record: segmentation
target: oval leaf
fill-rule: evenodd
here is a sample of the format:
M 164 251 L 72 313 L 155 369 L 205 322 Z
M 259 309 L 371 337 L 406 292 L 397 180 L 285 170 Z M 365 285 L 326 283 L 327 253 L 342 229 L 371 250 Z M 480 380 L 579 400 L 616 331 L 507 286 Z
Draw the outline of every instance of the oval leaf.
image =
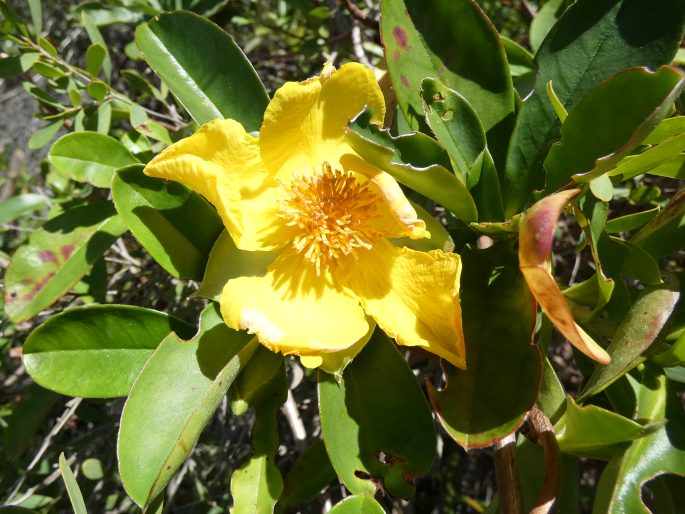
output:
M 542 371 L 541 355 L 532 338 L 535 322 L 534 302 L 517 267 L 514 251 L 504 245 L 497 245 L 485 250 L 471 250 L 462 254 L 464 269 L 460 291 L 466 348 L 466 370 L 460 370 L 443 362 L 448 386 L 440 392 L 429 384 L 429 395 L 441 422 L 451 437 L 466 449 L 486 446 L 511 433 L 523 422 L 524 417 L 535 401 Z M 501 345 L 506 340 L 506 351 Z
M 224 324 L 215 304 L 210 304 L 201 315 L 199 332 L 191 341 L 183 341 L 173 334 L 164 339 L 147 362 L 132 388 L 122 413 L 118 439 L 118 456 L 121 479 L 128 493 L 135 502 L 144 507 L 148 506 L 161 492 L 188 455 L 240 370 L 250 358 L 258 342 L 247 333 L 233 331 Z
M 381 506 L 373 497 L 367 496 L 353 496 L 344 499 L 333 507 L 329 512 L 329 514 L 385 514 L 385 512 Z
M 56 141 L 50 149 L 49 154 L 50 161 L 59 172 L 79 182 L 86 182 L 98 187 L 110 187 L 114 171 L 118 168 L 139 162 L 120 142 L 109 136 L 95 132 L 83 132 L 66 134 Z
M 74 308 L 50 318 L 31 333 L 24 346 L 23 361 L 27 371 L 35 382 L 49 389 L 69 396 L 95 398 L 104 398 L 126 396 L 145 363 L 159 343 L 172 331 L 185 338 L 192 337 L 194 331 L 193 327 L 175 318 L 154 310 L 124 305 L 106 305 Z
M 635 360 L 654 342 L 674 310 L 680 296 L 679 280 L 673 275 L 667 275 L 667 280 L 664 284 L 646 289 L 630 308 L 623 321 L 616 331 L 615 335 L 607 350 L 612 359 L 610 365 L 597 367 L 587 381 L 579 396 L 579 402 L 600 392 L 639 363 Z
M 118 171 L 112 182 L 112 197 L 119 213 L 135 237 L 164 269 L 177 278 L 198 280 L 202 278 L 212 246 L 223 229 L 223 225 L 214 208 L 199 195 L 181 184 L 171 181 L 164 181 L 144 175 L 142 165 L 135 165 Z
M 5 312 L 9 318 L 15 322 L 26 320 L 50 305 L 65 293 L 87 273 L 96 261 L 126 229 L 120 217 L 116 214 L 112 205 L 103 202 L 90 205 L 75 207 L 68 210 L 45 223 L 42 227 L 32 233 L 27 244 L 20 247 L 14 255 L 5 277 L 6 290 L 5 303 Z
M 231 118 L 240 122 L 247 131 L 259 130 L 269 98 L 253 67 L 230 36 L 209 20 L 188 12 L 177 11 L 160 15 L 148 23 L 140 25 L 136 30 L 135 40 L 148 63 L 162 79 L 198 124 L 203 124 L 215 119 Z
M 435 453 L 435 429 L 429 408 L 418 381 L 397 348 L 379 329 L 370 341 L 346 368 L 339 383 L 330 374 L 319 372 L 319 401 L 323 438 L 333 466 L 346 487 L 355 494 L 373 494 L 379 488 L 383 488 L 391 494 L 407 498 L 414 494 L 413 479 L 429 472 Z

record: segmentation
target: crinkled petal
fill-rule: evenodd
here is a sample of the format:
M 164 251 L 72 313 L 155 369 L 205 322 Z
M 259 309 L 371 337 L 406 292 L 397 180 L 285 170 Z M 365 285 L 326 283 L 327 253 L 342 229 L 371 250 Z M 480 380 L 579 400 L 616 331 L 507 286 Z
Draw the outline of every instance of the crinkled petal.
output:
M 461 260 L 457 254 L 438 251 L 420 252 L 405 248 L 396 248 L 386 240 L 382 240 L 356 261 L 352 258 L 340 262 L 336 275 L 340 284 L 359 297 L 366 312 L 373 317 L 381 328 L 401 345 L 418 346 L 445 359 L 457 367 L 465 368 L 465 351 L 459 297 L 459 283 L 461 268 Z
M 385 201 L 379 205 L 380 218 L 375 222 L 379 229 L 388 237 L 408 237 L 415 239 L 430 237 L 429 233 L 426 229 L 426 223 L 418 217 L 416 210 L 406 197 L 397 181 L 389 174 L 373 166 L 356 155 L 351 153 L 344 155 L 341 159 L 341 164 L 345 170 L 354 171 L 361 180 L 366 179 Z
M 258 139 L 245 132 L 240 124 L 233 120 L 215 120 L 205 125 L 196 133 L 170 146 L 152 160 L 145 168 L 145 173 L 152 176 L 180 182 L 201 194 L 214 205 L 237 246 L 244 250 L 269 250 L 280 247 L 290 238 L 290 230 L 276 215 L 278 192 L 278 184 L 261 164 Z
M 360 339 L 354 344 L 348 348 L 337 352 L 323 353 L 318 355 L 302 356 L 300 358 L 302 365 L 308 368 L 319 368 L 328 373 L 340 376 L 345 368 L 361 351 L 370 339 L 376 326 L 375 322 L 371 321 L 369 331 Z
M 369 331 L 369 322 L 358 300 L 334 285 L 330 276 L 317 276 L 312 266 L 305 263 L 302 257 L 288 250 L 274 262 L 266 275 L 259 277 L 245 277 L 229 280 L 223 291 L 221 299 L 221 311 L 227 326 L 236 329 L 245 329 L 257 335 L 261 343 L 277 353 L 300 355 L 318 355 L 322 353 L 340 351 L 351 347 Z
M 261 156 L 267 168 L 278 172 L 280 178 L 287 182 L 292 173 L 300 174 L 319 170 L 322 163 L 327 160 L 335 169 L 342 154 L 352 151 L 344 139 L 344 131 L 347 123 L 367 105 L 374 110 L 373 122 L 383 123 L 385 109 L 383 96 L 372 72 L 361 64 L 349 62 L 336 71 L 332 66 L 327 66 L 321 76 L 302 82 L 288 82 L 278 89 L 266 110 L 260 133 Z

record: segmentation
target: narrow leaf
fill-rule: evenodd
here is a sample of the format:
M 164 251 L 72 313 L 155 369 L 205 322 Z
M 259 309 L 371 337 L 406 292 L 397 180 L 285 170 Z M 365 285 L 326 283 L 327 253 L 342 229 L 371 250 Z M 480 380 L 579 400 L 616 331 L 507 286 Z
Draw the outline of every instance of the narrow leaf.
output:
M 87 514 L 87 510 L 85 504 L 82 494 L 74 475 L 63 453 L 61 453 L 59 457 L 59 466 L 67 491 L 71 504 L 75 514 Z

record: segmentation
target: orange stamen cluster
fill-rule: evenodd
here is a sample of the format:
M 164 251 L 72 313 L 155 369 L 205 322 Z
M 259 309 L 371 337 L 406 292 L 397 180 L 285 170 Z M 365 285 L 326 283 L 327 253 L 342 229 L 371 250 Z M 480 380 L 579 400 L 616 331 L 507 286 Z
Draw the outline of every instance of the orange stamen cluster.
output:
M 293 242 L 294 248 L 316 267 L 317 276 L 321 274 L 322 269 L 327 269 L 339 258 L 350 255 L 357 256 L 358 249 L 369 249 L 383 234 L 373 226 L 373 220 L 378 218 L 378 205 L 382 198 L 366 184 L 359 183 L 352 172 L 332 169 L 328 163 L 324 162 L 321 172 L 309 175 L 293 176 L 289 186 L 284 186 L 286 190 L 285 198 L 281 202 L 279 216 L 286 220 L 286 225 L 300 229 Z

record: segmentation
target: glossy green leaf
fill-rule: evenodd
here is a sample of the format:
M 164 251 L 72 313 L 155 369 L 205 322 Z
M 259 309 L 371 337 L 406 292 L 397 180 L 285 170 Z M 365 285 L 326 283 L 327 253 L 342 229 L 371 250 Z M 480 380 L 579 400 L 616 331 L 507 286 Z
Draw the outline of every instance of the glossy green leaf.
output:
M 514 431 L 522 422 L 537 396 L 542 371 L 540 351 L 531 340 L 535 323 L 535 303 L 518 268 L 514 251 L 503 243 L 484 250 L 467 250 L 462 255 L 464 269 L 468 271 L 462 275 L 460 294 L 466 346 L 466 370 L 460 370 L 443 362 L 447 383 L 446 388 L 440 392 L 430 385 L 429 394 L 436 412 L 444 428 L 460 445 L 467 449 L 487 446 Z M 502 341 L 507 341 L 506 358 L 492 358 L 502 354 Z
M 593 405 L 583 406 L 578 406 L 570 395 L 566 403 L 566 409 L 561 417 L 554 425 L 555 434 L 561 451 L 578 456 L 606 460 L 625 448 L 625 443 L 645 436 L 662 427 L 662 422 L 642 424 L 624 417 L 614 412 Z
M 565 391 L 549 359 L 545 356 L 543 359 L 543 369 L 538 396 L 536 404 L 550 420 L 553 423 L 560 417 L 564 410 L 566 405 L 566 400 Z M 548 324 L 547 331 L 551 338 L 552 325 L 548 318 L 544 318 L 544 323 Z
M 160 265 L 173 276 L 184 279 L 200 280 L 203 275 L 211 249 L 223 229 L 221 220 L 212 206 L 198 194 L 177 182 L 161 180 L 144 175 L 142 164 L 121 169 L 117 172 L 111 184 L 113 199 L 119 213 L 135 237 Z
M 188 12 L 178 11 L 162 14 L 146 24 L 138 26 L 135 39 L 147 62 L 166 83 L 172 92 L 199 125 L 215 119 L 229 118 L 239 121 L 247 131 L 259 130 L 263 114 L 269 99 L 263 86 L 252 66 L 232 38 L 209 20 Z
M 509 136 L 513 127 L 515 106 L 514 91 L 504 48 L 494 27 L 474 0 L 434 0 L 430 2 L 418 0 L 384 0 L 381 4 L 381 31 L 388 68 L 400 107 L 411 127 L 418 130 L 423 113 L 423 107 L 419 86 L 425 77 L 438 79 L 464 97 L 478 114 L 487 133 L 490 150 L 497 163 L 504 155 Z
M 262 400 L 263 396 L 270 392 L 269 387 L 277 375 L 282 373 L 283 363 L 283 356 L 268 349 L 264 346 L 259 346 L 245 368 L 238 376 L 229 391 L 229 397 L 231 401 L 231 409 L 235 415 L 240 415 Z
M 34 381 L 46 388 L 69 396 L 95 398 L 126 396 L 147 360 L 163 339 L 172 331 L 184 338 L 190 338 L 194 333 L 193 327 L 164 313 L 145 308 L 122 305 L 98 305 L 85 307 L 78 307 L 53 316 L 33 331 L 24 344 L 23 361 L 27 371 Z
M 657 0 L 647 3 L 630 0 L 578 0 L 569 7 L 546 36 L 537 53 L 536 60 L 539 71 L 534 92 L 524 103 L 509 148 L 503 184 L 507 217 L 519 212 L 527 202 L 533 189 L 542 189 L 544 179 L 543 162 L 552 144 L 559 139 L 560 124 L 545 92 L 545 85 L 552 79 L 557 96 L 568 111 L 596 85 L 625 68 L 633 66 L 645 66 L 653 68 L 669 63 L 681 40 L 685 15 L 685 4 L 677 0 Z
M 448 88 L 438 80 L 427 78 L 421 82 L 421 92 L 427 122 L 436 137 L 448 153 L 455 172 L 466 182 L 470 171 L 479 155 L 484 151 L 486 144 L 486 139 L 483 127 L 477 114 L 463 96 Z
M 603 250 L 600 252 L 602 260 L 607 263 L 606 267 L 613 275 L 617 272 L 626 277 L 635 279 L 650 285 L 662 284 L 661 270 L 655 259 L 647 252 L 627 241 L 614 237 L 610 237 L 602 240 L 604 241 Z
M 429 472 L 435 455 L 435 428 L 429 407 L 420 385 L 394 343 L 381 330 L 377 330 L 370 341 L 345 370 L 339 383 L 329 374 L 319 371 L 319 406 L 323 437 L 332 465 L 345 486 L 354 494 L 374 494 L 379 486 L 394 496 L 407 498 L 414 494 L 413 480 Z
M 139 162 L 119 141 L 109 136 L 93 132 L 79 132 L 65 135 L 56 141 L 50 149 L 49 158 L 51 162 L 59 172 L 79 182 L 88 182 L 97 187 L 110 187 L 114 171 L 118 168 Z
M 646 368 L 639 388 L 636 417 L 642 419 L 661 420 L 668 419 L 666 425 L 650 435 L 636 440 L 623 452 L 610 461 L 601 476 L 596 491 L 592 514 L 648 514 L 652 512 L 644 505 L 641 494 L 642 486 L 649 480 L 661 474 L 670 473 L 685 476 L 685 419 L 682 406 L 673 389 L 667 382 L 666 377 L 651 368 Z
M 346 498 L 334 506 L 329 512 L 329 514 L 385 514 L 384 510 L 378 502 L 373 497 L 367 496 L 353 496 Z
M 676 305 L 680 295 L 678 280 L 672 275 L 667 275 L 667 280 L 663 285 L 647 288 L 633 304 L 617 331 L 607 350 L 612 359 L 610 364 L 606 366 L 598 365 L 588 379 L 579 396 L 579 402 L 600 392 L 635 366 L 639 357 L 655 340 L 668 320 Z
M 279 372 L 273 378 L 268 386 L 268 393 L 255 406 L 255 418 L 252 435 L 253 454 L 249 460 L 234 472 L 231 478 L 231 492 L 234 502 L 231 514 L 252 514 L 271 513 L 283 489 L 283 481 L 279 470 L 275 464 L 276 453 L 279 445 L 278 428 L 278 412 L 287 397 L 288 385 L 282 358 L 280 358 Z
M 279 500 L 276 511 L 280 512 L 288 507 L 298 505 L 311 499 L 335 479 L 336 475 L 329 458 L 323 441 L 319 440 L 301 454 L 289 470 L 285 478 L 283 491 Z
M 370 112 L 368 108 L 351 121 L 346 133 L 347 139 L 355 151 L 366 161 L 390 174 L 401 183 L 439 203 L 465 222 L 477 221 L 476 206 L 465 184 L 457 178 L 455 174 L 448 169 L 448 159 L 443 150 L 432 138 L 421 133 L 413 133 L 395 137 L 387 130 L 370 123 Z
M 546 191 L 553 192 L 573 180 L 577 182 L 587 182 L 611 170 L 638 145 L 644 138 L 668 113 L 685 84 L 685 74 L 675 68 L 663 67 L 654 72 L 641 68 L 635 68 L 624 71 L 603 82 L 591 91 L 572 108 L 561 129 L 561 140 L 552 146 L 544 164 L 547 171 Z
M 644 173 L 648 173 L 675 178 L 685 178 L 685 173 L 684 156 L 681 152 L 685 149 L 685 131 L 652 147 L 640 154 L 623 159 L 619 165 L 608 174 L 612 176 L 620 176 L 620 180 L 624 181 Z M 662 166 L 669 162 L 671 166 Z
M 74 514 L 87 514 L 87 510 L 85 504 L 82 494 L 75 477 L 63 453 L 61 453 L 59 457 L 59 468 L 66 487 L 66 488 Z
M 49 199 L 42 194 L 30 193 L 20 195 L 16 196 L 0 201 L 0 223 L 4 223 L 12 220 L 24 214 L 40 209 L 49 205 Z
M 119 470 L 123 484 L 131 498 L 141 506 L 148 506 L 162 491 L 192 449 L 202 431 L 213 415 L 227 391 L 256 348 L 257 340 L 248 334 L 231 330 L 223 322 L 215 304 L 211 304 L 201 313 L 199 333 L 192 339 L 184 342 L 173 333 L 165 338 L 149 359 L 132 388 L 122 413 L 118 442 Z
M 682 189 L 672 196 L 665 208 L 645 225 L 631 238 L 630 242 L 648 252 L 656 259 L 661 258 L 685 248 L 685 189 Z
M 18 322 L 28 319 L 50 305 L 64 294 L 90 270 L 93 264 L 126 229 L 120 217 L 116 214 L 112 205 L 104 203 L 95 203 L 90 205 L 72 208 L 50 220 L 30 235 L 28 243 L 20 247 L 14 255 L 5 275 L 5 313 L 11 320 Z
M 211 250 L 202 282 L 199 289 L 195 294 L 200 297 L 218 301 L 225 285 L 230 279 L 242 276 L 255 276 L 264 275 L 268 267 L 278 255 L 278 251 L 261 252 L 257 251 L 246 251 L 238 249 L 227 231 L 222 231 Z

